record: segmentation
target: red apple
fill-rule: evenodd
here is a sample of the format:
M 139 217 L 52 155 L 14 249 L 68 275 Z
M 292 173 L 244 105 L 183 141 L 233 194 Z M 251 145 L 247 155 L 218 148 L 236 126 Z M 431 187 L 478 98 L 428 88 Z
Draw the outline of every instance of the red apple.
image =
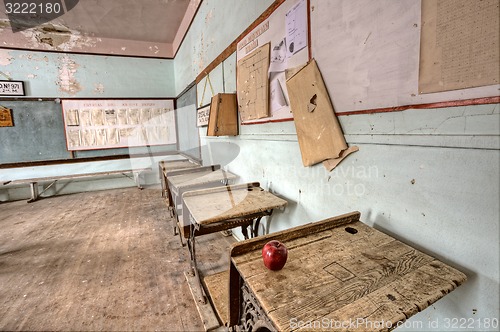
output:
M 264 264 L 267 268 L 274 271 L 281 270 L 284 266 L 287 260 L 288 252 L 287 248 L 284 244 L 279 241 L 275 240 L 271 240 L 265 244 L 262 250 L 262 256 Z

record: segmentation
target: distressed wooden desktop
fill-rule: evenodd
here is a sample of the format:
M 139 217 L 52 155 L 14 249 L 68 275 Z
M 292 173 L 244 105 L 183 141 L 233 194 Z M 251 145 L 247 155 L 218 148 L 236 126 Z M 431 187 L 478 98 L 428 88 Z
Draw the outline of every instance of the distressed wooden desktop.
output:
M 251 236 L 257 236 L 261 218 L 265 216 L 271 215 L 273 210 L 279 208 L 284 208 L 288 202 L 261 188 L 259 183 L 252 183 L 192 191 L 183 194 L 183 227 L 185 232 L 185 236 L 189 239 L 191 233 L 189 229 L 191 226 L 197 235 L 207 234 L 224 229 L 232 225 L 231 229 L 238 226 L 243 226 L 242 232 L 246 239 L 248 236 L 247 226 L 251 227 Z
M 223 273 L 205 278 L 208 293 L 218 310 L 221 321 L 237 331 L 257 330 L 261 328 L 282 331 L 290 331 L 305 327 L 336 330 L 391 330 L 411 316 L 424 309 L 462 284 L 467 279 L 463 273 L 359 221 L 359 211 L 237 243 L 231 249 L 229 276 Z M 281 240 L 288 248 L 288 260 L 282 271 L 269 271 L 262 263 L 261 252 L 263 245 L 272 239 Z M 221 280 L 229 280 L 229 289 L 225 291 Z

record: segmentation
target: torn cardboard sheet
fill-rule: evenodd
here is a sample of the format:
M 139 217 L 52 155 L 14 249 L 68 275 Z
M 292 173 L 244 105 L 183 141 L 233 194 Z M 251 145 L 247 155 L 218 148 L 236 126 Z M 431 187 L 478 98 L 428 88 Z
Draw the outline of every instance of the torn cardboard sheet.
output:
M 329 172 L 334 169 L 342 160 L 350 154 L 359 150 L 356 146 L 348 147 L 332 105 L 327 90 L 316 62 L 313 58 L 304 68 L 288 79 L 286 83 L 289 94 L 289 98 L 292 111 L 302 157 L 303 166 L 310 166 L 322 162 Z

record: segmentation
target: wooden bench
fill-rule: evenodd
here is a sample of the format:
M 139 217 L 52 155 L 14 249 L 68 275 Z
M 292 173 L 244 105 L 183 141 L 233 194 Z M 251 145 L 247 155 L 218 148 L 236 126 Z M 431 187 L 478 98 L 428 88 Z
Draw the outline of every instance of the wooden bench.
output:
M 141 183 L 143 174 L 147 171 L 151 171 L 151 168 L 141 168 L 137 169 L 131 169 L 111 171 L 99 172 L 77 174 L 57 176 L 22 179 L 3 182 L 3 185 L 29 184 L 31 193 L 31 199 L 26 202 L 30 203 L 44 197 L 40 196 L 51 187 L 59 180 L 68 180 L 80 178 L 84 178 L 100 176 L 106 176 L 116 174 L 121 174 L 125 176 L 129 176 L 126 174 L 133 173 L 133 178 L 138 188 L 142 190 L 142 185 Z M 40 192 L 39 191 L 38 184 L 41 182 L 52 182 Z
M 283 331 L 304 330 L 334 330 L 385 331 L 393 329 L 410 317 L 426 308 L 465 282 L 467 278 L 462 272 L 398 240 L 359 221 L 360 212 L 353 212 L 348 214 L 327 219 L 237 243 L 232 246 L 229 271 L 205 277 L 207 291 L 223 324 L 238 331 L 259 330 Z M 288 261 L 281 271 L 270 271 L 263 264 L 261 254 L 262 247 L 270 240 L 279 240 L 288 247 Z

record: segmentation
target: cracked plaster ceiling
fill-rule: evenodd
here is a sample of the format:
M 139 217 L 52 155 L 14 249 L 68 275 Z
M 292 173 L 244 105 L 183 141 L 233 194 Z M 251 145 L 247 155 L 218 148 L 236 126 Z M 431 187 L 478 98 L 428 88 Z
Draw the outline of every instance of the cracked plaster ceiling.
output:
M 18 32 L 13 32 L 10 26 L 10 21 L 3 10 L 0 14 L 0 47 L 21 49 L 59 51 L 71 53 L 82 53 L 167 58 L 173 58 L 202 0 L 79 0 L 77 5 L 63 15 L 49 22 Z

